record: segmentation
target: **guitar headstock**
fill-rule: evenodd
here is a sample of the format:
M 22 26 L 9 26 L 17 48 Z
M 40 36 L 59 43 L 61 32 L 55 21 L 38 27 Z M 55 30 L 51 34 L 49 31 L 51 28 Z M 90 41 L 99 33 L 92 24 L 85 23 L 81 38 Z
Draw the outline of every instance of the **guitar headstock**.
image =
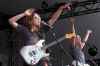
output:
M 67 33 L 66 35 L 67 36 L 65 37 L 70 39 L 76 36 L 75 28 L 74 24 L 75 20 L 75 17 L 69 17 L 68 19 L 70 23 L 71 21 L 72 27 L 72 32 L 71 33 Z
M 69 39 L 70 39 L 76 36 L 76 34 L 72 32 L 73 33 L 69 33 L 65 34 L 65 37 Z

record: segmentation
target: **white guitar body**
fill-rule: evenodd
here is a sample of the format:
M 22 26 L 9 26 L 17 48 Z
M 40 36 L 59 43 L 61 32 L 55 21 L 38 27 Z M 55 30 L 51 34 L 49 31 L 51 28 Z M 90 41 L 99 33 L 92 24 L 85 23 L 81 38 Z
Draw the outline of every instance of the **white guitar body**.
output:
M 49 56 L 49 53 L 45 53 L 45 50 L 42 48 L 47 48 L 60 43 L 57 42 L 60 42 L 67 38 L 73 37 L 68 35 L 70 34 L 66 34 L 66 35 L 60 38 L 56 41 L 54 41 L 47 45 L 43 46 L 43 44 L 45 40 L 41 40 L 36 43 L 35 45 L 31 45 L 25 46 L 21 48 L 20 53 L 23 58 L 27 64 L 31 65 L 35 65 L 36 64 L 44 57 Z
M 42 45 L 45 40 L 42 40 L 38 41 L 35 45 L 31 45 L 25 46 L 21 48 L 20 53 L 23 58 L 27 64 L 31 65 L 35 65 L 36 64 L 44 57 L 49 56 L 49 53 L 45 53 L 45 51 L 46 50 L 40 49 L 44 46 Z

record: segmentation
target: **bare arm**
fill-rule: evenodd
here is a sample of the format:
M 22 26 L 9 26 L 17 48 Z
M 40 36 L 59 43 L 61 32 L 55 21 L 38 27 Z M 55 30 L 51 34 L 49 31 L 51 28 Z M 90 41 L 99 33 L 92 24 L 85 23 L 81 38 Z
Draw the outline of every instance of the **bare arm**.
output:
M 89 37 L 92 32 L 91 30 L 88 30 L 82 42 L 80 35 L 77 35 L 74 39 L 74 43 L 73 44 L 78 47 L 82 49 L 84 48 L 85 44 L 87 41 Z
M 18 25 L 17 21 L 26 15 L 23 13 L 17 15 L 13 17 L 12 16 L 9 20 L 9 24 L 13 27 L 16 28 Z
M 67 38 L 71 39 L 76 36 L 75 25 L 74 27 L 75 17 L 70 17 L 68 18 L 69 22 L 73 23 L 72 24 L 72 32 L 71 33 L 67 33 L 66 35 L 66 39 Z
M 28 9 L 23 13 L 19 14 L 10 18 L 9 21 L 10 25 L 14 28 L 16 28 L 18 25 L 17 21 L 23 17 L 25 16 L 29 16 L 32 15 L 32 14 L 34 10 L 35 9 Z
M 52 26 L 56 21 L 58 19 L 64 8 L 68 8 L 66 9 L 70 10 L 69 4 L 65 4 L 65 5 L 60 6 L 54 14 L 53 12 L 53 14 L 50 19 L 49 18 L 48 24 Z
M 82 49 L 85 45 L 85 44 L 87 41 L 89 37 L 92 32 L 91 30 L 88 30 L 84 38 L 82 43 L 82 47 L 81 47 Z

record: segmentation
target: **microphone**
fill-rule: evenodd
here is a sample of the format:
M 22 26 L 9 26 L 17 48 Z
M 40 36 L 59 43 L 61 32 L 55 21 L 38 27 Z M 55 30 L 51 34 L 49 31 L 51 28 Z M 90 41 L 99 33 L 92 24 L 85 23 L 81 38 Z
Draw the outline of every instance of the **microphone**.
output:
M 42 20 L 41 23 L 46 26 L 50 27 L 52 30 L 53 27 Z

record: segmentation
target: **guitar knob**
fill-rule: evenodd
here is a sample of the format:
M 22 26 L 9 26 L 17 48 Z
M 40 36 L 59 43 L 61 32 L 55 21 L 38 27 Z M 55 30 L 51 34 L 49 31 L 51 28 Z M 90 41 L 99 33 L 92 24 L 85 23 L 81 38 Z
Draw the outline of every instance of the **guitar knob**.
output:
M 36 62 L 32 60 L 31 61 L 31 65 L 37 64 L 36 63 Z

